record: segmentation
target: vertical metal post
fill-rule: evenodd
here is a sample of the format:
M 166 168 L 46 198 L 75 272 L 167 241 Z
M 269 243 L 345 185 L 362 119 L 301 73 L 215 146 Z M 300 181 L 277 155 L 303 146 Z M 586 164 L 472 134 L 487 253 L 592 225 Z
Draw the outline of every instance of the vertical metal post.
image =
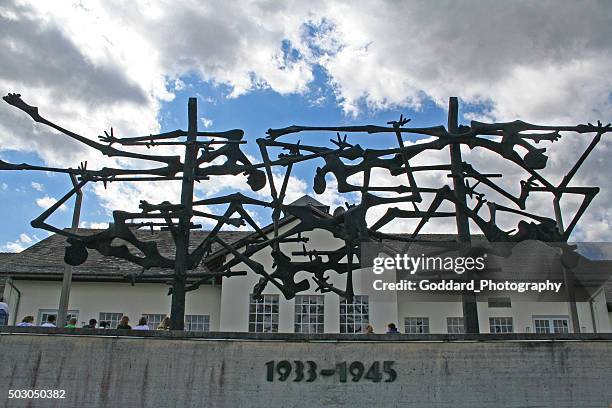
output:
M 460 144 L 450 144 L 450 151 L 451 167 L 453 182 L 453 188 L 457 201 L 455 205 L 457 230 L 459 242 L 469 243 L 471 240 L 469 222 L 467 215 L 462 207 L 467 205 L 466 192 L 463 175 L 461 151 Z M 479 326 L 476 296 L 473 292 L 464 292 L 462 295 L 462 303 L 464 322 L 465 333 L 479 333 Z M 448 133 L 455 134 L 459 133 L 458 118 L 458 100 L 456 96 L 449 99 L 448 123 Z
M 68 311 L 70 294 L 72 279 L 72 266 L 67 264 L 64 267 L 64 272 L 62 282 L 62 286 L 58 310 L 58 314 L 56 322 L 57 327 L 64 327 L 66 323 L 66 319 Z M 71 228 L 74 233 L 77 229 L 79 224 L 82 201 L 82 192 L 79 188 L 76 192 L 75 204 L 74 207 Z M 75 174 L 69 174 L 74 188 L 77 188 L 78 184 Z
M 187 270 L 186 265 L 188 254 L 190 231 L 190 224 L 193 213 L 193 191 L 198 148 L 196 144 L 197 136 L 197 98 L 189 98 L 188 107 L 188 130 L 183 169 L 181 197 L 182 212 L 178 222 L 178 230 L 175 240 L 176 249 L 175 258 L 175 273 L 173 281 L 173 292 L 171 304 L 171 330 L 184 330 L 185 305 L 186 291 L 185 292 Z
M 574 333 L 579 333 L 581 332 L 579 319 L 577 309 L 575 292 L 573 274 L 568 272 L 565 266 L 561 264 L 562 272 L 563 270 L 564 283 L 566 292 L 570 322 Z M 556 195 L 553 202 L 554 211 L 558 229 L 562 235 L 564 232 L 564 228 L 560 202 L 561 195 Z

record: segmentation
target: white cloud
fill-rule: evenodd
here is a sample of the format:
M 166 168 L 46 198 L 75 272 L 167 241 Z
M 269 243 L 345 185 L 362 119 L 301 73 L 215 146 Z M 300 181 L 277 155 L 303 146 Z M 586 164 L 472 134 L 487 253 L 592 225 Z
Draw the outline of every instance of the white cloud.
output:
M 0 252 L 21 252 L 29 246 L 39 240 L 36 236 L 31 237 L 24 233 L 21 233 L 18 239 L 14 241 L 10 241 L 5 243 L 4 245 L 0 245 Z
M 0 189 L 5 190 L 9 189 L 8 188 L 8 185 L 6 183 L 2 182 L 1 184 L 0 182 Z
M 6 243 L 0 248 L 2 252 L 21 252 L 28 247 L 19 241 L 15 241 L 13 242 L 8 242 Z
M 0 90 L 17 91 L 50 118 L 93 139 L 113 125 L 118 136 L 157 133 L 160 104 L 173 98 L 175 92 L 186 88 L 180 77 L 192 73 L 204 80 L 229 86 L 232 98 L 256 89 L 269 88 L 281 94 L 300 93 L 315 102 L 321 95 L 308 95 L 315 67 L 323 67 L 341 108 L 349 115 L 359 115 L 365 108 L 376 109 L 408 106 L 419 110 L 428 99 L 444 107 L 449 96 L 456 95 L 472 105 L 463 105 L 465 117 L 505 121 L 517 119 L 571 124 L 612 118 L 612 40 L 612 17 L 606 2 L 492 2 L 484 3 L 359 1 L 347 2 L 222 2 L 143 2 L 91 1 L 84 5 L 58 2 L 8 3 L 0 14 L 0 38 L 4 52 L 0 68 Z M 0 147 L 38 153 L 47 164 L 73 166 L 87 159 L 90 168 L 120 163 L 40 126 L 10 106 L 0 102 Z M 576 178 L 576 185 L 598 185 L 603 189 L 582 222 L 590 227 L 577 232 L 577 236 L 592 239 L 612 238 L 609 211 L 612 193 L 608 187 L 610 141 L 607 136 Z M 142 197 L 158 202 L 177 192 L 176 188 L 146 190 L 136 187 L 95 188 L 106 208 L 122 208 Z M 552 169 L 559 175 L 585 141 L 580 135 L 558 143 L 550 152 Z M 243 177 L 228 177 L 200 194 L 205 197 L 227 187 L 246 191 Z M 306 187 L 296 181 L 290 194 L 306 192 Z
M 104 222 L 95 222 L 81 221 L 79 227 L 81 228 L 100 229 L 104 229 L 108 228 L 108 223 Z
M 31 187 L 40 192 L 44 191 L 44 186 L 40 183 L 35 182 L 31 182 Z
M 212 126 L 213 124 L 213 120 L 208 118 L 202 117 L 201 119 L 202 125 L 205 127 L 203 128 L 208 128 Z
M 46 197 L 39 198 L 35 200 L 37 205 L 41 208 L 45 210 L 56 204 L 58 200 L 54 198 L 49 196 L 44 196 Z M 66 211 L 67 207 L 63 204 L 59 207 L 59 211 Z

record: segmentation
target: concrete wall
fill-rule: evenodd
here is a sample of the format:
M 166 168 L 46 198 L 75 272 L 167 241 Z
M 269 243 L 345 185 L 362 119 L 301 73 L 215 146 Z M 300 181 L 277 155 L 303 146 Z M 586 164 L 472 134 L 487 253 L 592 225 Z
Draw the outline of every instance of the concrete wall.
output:
M 201 340 L 192 339 L 107 337 L 15 334 L 2 334 L 0 341 L 0 406 L 51 406 L 74 407 L 117 406 L 142 407 L 170 406 L 227 407 L 450 407 L 599 407 L 607 407 L 612 401 L 612 341 L 553 341 L 413 342 L 380 341 L 376 342 L 341 341 L 337 342 L 304 342 Z M 283 360 L 314 361 L 319 369 L 334 368 L 336 363 L 359 361 L 368 366 L 375 361 L 393 361 L 398 379 L 394 382 L 372 382 L 368 380 L 340 382 L 337 374 L 325 377 L 319 374 L 313 382 L 293 381 L 293 374 L 285 382 L 266 380 L 266 362 Z M 11 400 L 7 398 L 9 389 L 66 389 L 66 400 Z

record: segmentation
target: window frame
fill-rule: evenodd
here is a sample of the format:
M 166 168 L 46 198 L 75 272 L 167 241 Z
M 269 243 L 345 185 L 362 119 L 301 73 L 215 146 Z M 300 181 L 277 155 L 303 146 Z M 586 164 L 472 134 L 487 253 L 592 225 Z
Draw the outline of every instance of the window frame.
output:
M 465 324 L 464 317 L 458 316 L 460 317 L 447 317 L 447 333 L 450 334 L 464 334 L 465 332 Z
M 280 296 L 277 294 L 263 294 L 263 299 L 259 301 L 255 300 L 252 293 L 249 296 L 248 323 L 248 332 L 253 333 L 277 333 L 279 328 L 280 304 Z M 269 311 L 265 310 L 269 307 Z
M 324 333 L 325 295 L 296 295 L 294 301 L 294 333 Z M 317 302 L 312 303 L 312 299 Z
M 107 326 L 107 328 L 112 329 L 116 329 L 118 325 L 118 324 L 123 316 L 123 313 L 111 312 L 99 312 L 98 317 L 99 317 L 98 321 L 98 325 L 102 322 L 108 322 L 110 326 Z M 106 318 L 104 319 L 103 320 L 102 315 L 113 315 L 110 319 Z M 117 318 L 115 322 L 114 316 L 115 317 L 118 316 L 118 320 Z M 114 321 L 114 326 L 113 324 Z
M 43 321 L 42 316 L 45 315 L 56 315 L 56 323 L 59 312 L 58 309 L 38 309 L 38 313 L 37 317 L 38 325 L 39 326 L 47 322 L 46 317 Z M 67 311 L 67 316 L 66 323 L 67 325 L 70 317 L 76 317 L 77 321 L 77 326 L 78 324 L 79 314 L 79 310 L 74 309 Z
M 188 314 L 190 315 L 185 315 L 185 331 L 208 332 L 210 331 L 210 315 L 208 314 L 197 315 L 195 314 Z M 192 318 L 203 318 L 204 321 L 202 323 L 198 322 L 195 323 L 195 325 L 201 325 L 202 329 L 200 330 L 196 330 L 191 328 L 191 327 L 194 323 L 187 321 Z
M 539 334 L 563 334 L 572 333 L 571 329 L 569 317 L 568 315 L 533 315 L 532 318 L 534 333 Z M 536 326 L 536 321 L 547 321 L 547 327 L 548 331 L 539 332 Z M 568 331 L 556 331 L 555 321 L 565 321 L 565 328 Z
M 365 332 L 365 328 L 369 323 L 369 312 L 370 308 L 368 295 L 355 295 L 352 303 L 346 302 L 346 299 L 342 298 L 339 305 L 340 333 L 357 334 L 361 334 Z M 352 308 L 352 313 L 349 313 L 349 308 Z M 364 314 L 364 306 L 366 311 Z M 352 331 L 349 331 L 349 326 Z M 343 305 L 344 307 L 344 314 L 343 311 Z M 357 317 L 359 321 L 356 321 Z
M 514 333 L 514 324 L 513 317 L 509 316 L 500 316 L 498 317 L 489 317 L 489 329 L 491 334 L 505 334 Z M 494 327 L 498 327 L 502 329 L 500 331 L 494 330 Z
M 512 299 L 509 297 L 491 297 L 487 298 L 487 304 L 488 308 L 511 308 L 512 306 Z
M 430 334 L 430 328 L 429 317 L 404 317 L 404 333 L 409 334 Z M 421 331 L 413 331 L 409 330 L 409 327 L 419 328 L 419 323 L 421 323 Z M 410 322 L 415 324 L 409 324 L 409 320 Z

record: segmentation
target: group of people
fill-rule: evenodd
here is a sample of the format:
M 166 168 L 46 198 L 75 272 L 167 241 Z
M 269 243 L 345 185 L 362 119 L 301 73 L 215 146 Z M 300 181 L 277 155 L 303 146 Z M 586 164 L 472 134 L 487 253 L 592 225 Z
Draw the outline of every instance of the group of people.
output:
M 117 329 L 138 330 L 149 330 L 151 329 L 147 322 L 147 318 L 143 316 L 139 320 L 138 325 L 132 327 L 129 323 L 129 316 L 123 316 L 116 327 Z M 82 326 L 82 328 L 111 328 L 109 322 L 102 321 L 98 325 L 98 321 L 94 318 L 92 318 L 87 325 Z M 29 327 L 34 326 L 34 316 L 25 316 L 17 326 L 22 327 Z M 42 323 L 39 327 L 56 327 L 56 315 L 49 315 L 46 322 Z M 157 328 L 159 330 L 170 330 L 170 317 L 165 317 Z M 77 328 L 77 319 L 74 317 L 70 317 L 65 327 L 66 328 Z
M 395 324 L 396 323 L 389 323 L 387 326 L 387 330 L 386 334 L 398 334 L 400 333 Z M 373 326 L 370 324 L 368 324 L 365 329 L 365 334 L 374 334 Z

